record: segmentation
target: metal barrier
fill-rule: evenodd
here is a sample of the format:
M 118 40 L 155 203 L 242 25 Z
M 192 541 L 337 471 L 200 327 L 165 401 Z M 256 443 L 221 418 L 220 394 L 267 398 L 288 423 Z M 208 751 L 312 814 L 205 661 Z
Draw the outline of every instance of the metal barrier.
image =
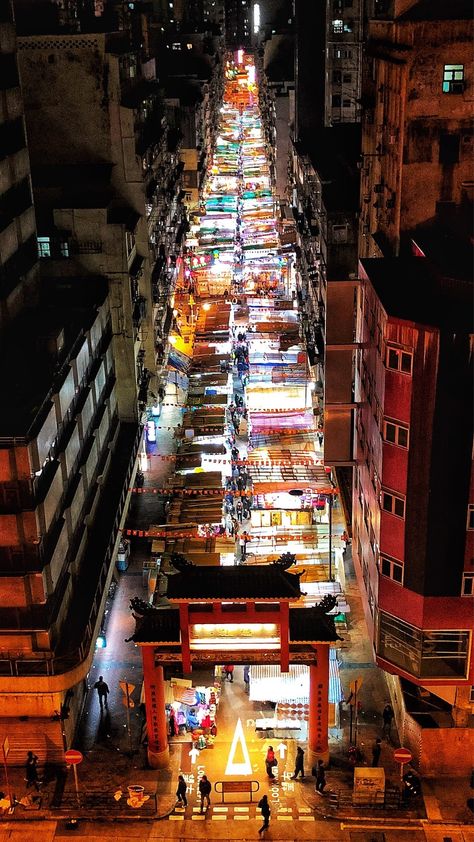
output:
M 253 794 L 259 791 L 259 782 L 253 780 L 251 781 L 218 781 L 214 784 L 214 788 L 217 793 L 222 795 L 222 803 L 225 803 L 225 795 L 228 793 L 248 793 L 250 797 L 250 801 L 251 803 Z M 221 788 L 218 789 L 219 784 Z

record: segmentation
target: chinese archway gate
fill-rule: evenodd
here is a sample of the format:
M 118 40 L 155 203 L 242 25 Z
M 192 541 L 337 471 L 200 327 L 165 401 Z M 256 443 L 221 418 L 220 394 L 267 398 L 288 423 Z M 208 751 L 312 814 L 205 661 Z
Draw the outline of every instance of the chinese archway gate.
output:
M 150 765 L 155 768 L 168 764 L 168 754 L 163 665 L 181 662 L 184 675 L 191 673 L 193 664 L 217 665 L 231 662 L 235 664 L 277 664 L 286 673 L 290 663 L 308 664 L 310 674 L 308 736 L 308 759 L 312 762 L 319 758 L 328 759 L 329 646 L 338 639 L 333 620 L 319 607 L 297 607 L 301 594 L 299 576 L 289 572 L 276 561 L 272 564 L 237 567 L 195 566 L 188 564 L 182 571 L 168 577 L 168 599 L 172 608 L 147 610 L 137 621 L 137 627 L 132 639 L 142 649 L 148 738 L 148 752 Z

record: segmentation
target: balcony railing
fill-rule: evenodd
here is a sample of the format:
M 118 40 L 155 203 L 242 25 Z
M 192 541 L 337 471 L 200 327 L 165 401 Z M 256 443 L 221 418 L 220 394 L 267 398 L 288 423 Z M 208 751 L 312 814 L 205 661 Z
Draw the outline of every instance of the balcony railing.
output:
M 142 434 L 142 428 L 125 424 L 115 450 L 116 458 L 113 462 L 102 496 L 103 511 L 99 512 L 95 522 L 97 535 L 91 536 L 89 546 L 94 559 L 104 559 L 92 569 L 88 567 L 88 576 L 79 580 L 83 593 L 76 593 L 78 605 L 82 606 L 82 612 L 76 612 L 71 620 L 71 631 L 78 643 L 67 652 L 56 653 L 49 651 L 30 653 L 0 652 L 0 676 L 50 676 L 62 674 L 80 665 L 89 655 L 98 613 L 109 573 L 113 550 L 124 508 L 131 476 Z M 41 622 L 45 611 L 52 611 L 45 606 L 32 606 L 28 616 L 22 613 L 23 609 L 11 609 L 15 614 L 9 615 L 9 620 L 18 619 Z M 7 627 L 3 620 L 0 627 Z M 116 482 L 120 473 L 120 483 Z

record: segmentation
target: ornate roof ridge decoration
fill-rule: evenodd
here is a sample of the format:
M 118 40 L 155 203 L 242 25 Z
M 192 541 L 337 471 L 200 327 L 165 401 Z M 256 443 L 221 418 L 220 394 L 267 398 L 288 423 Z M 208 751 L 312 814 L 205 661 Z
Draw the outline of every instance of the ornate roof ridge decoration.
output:
M 136 628 L 134 633 L 126 642 L 164 646 L 170 645 L 181 646 L 179 608 L 156 608 L 136 598 L 130 602 L 134 605 L 133 615 L 136 621 Z M 341 639 L 336 631 L 333 617 L 327 615 L 324 610 L 332 610 L 327 606 L 318 605 L 310 608 L 303 608 L 291 607 L 289 613 L 289 644 L 298 646 L 303 644 L 334 643 Z M 138 602 L 148 607 L 140 615 L 136 610 Z M 290 651 L 290 661 L 295 660 L 298 653 Z M 180 660 L 181 655 L 178 651 L 173 656 L 176 661 Z M 245 617 L 240 614 L 237 621 L 245 622 Z M 233 616 L 229 614 L 228 622 L 232 622 Z M 222 620 L 217 620 L 216 625 L 222 624 Z

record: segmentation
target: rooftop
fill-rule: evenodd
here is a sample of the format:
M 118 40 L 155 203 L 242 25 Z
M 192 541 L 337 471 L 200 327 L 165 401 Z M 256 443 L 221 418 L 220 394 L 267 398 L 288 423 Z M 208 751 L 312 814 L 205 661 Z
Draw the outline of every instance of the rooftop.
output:
M 251 566 L 225 567 L 207 566 L 189 567 L 185 572 L 169 575 L 167 596 L 169 600 L 211 601 L 216 600 L 279 600 L 298 599 L 301 595 L 299 577 L 284 570 L 276 564 L 267 564 Z
M 360 263 L 376 292 L 388 316 L 449 330 L 472 332 L 473 327 L 472 308 L 473 282 L 449 278 L 440 277 L 429 259 L 421 257 L 363 258 Z
M 321 128 L 314 132 L 310 144 L 297 142 L 296 147 L 301 154 L 307 154 L 322 183 L 323 200 L 326 210 L 330 212 L 345 211 L 357 211 L 359 207 L 359 187 L 360 175 L 357 166 L 360 153 L 360 124 L 346 124 L 325 128 Z
M 290 621 L 290 643 L 300 644 L 298 643 L 333 642 L 341 639 L 335 630 L 334 620 L 316 607 L 313 608 L 291 608 L 289 613 Z M 180 633 L 179 610 L 175 608 L 170 609 L 156 609 L 149 611 L 141 618 L 137 620 L 136 630 L 131 639 L 136 643 L 180 644 Z M 231 614 L 228 621 L 232 621 Z
M 471 0 L 435 0 L 418 0 L 413 6 L 397 17 L 397 21 L 413 21 L 472 20 L 473 14 L 473 9 Z

